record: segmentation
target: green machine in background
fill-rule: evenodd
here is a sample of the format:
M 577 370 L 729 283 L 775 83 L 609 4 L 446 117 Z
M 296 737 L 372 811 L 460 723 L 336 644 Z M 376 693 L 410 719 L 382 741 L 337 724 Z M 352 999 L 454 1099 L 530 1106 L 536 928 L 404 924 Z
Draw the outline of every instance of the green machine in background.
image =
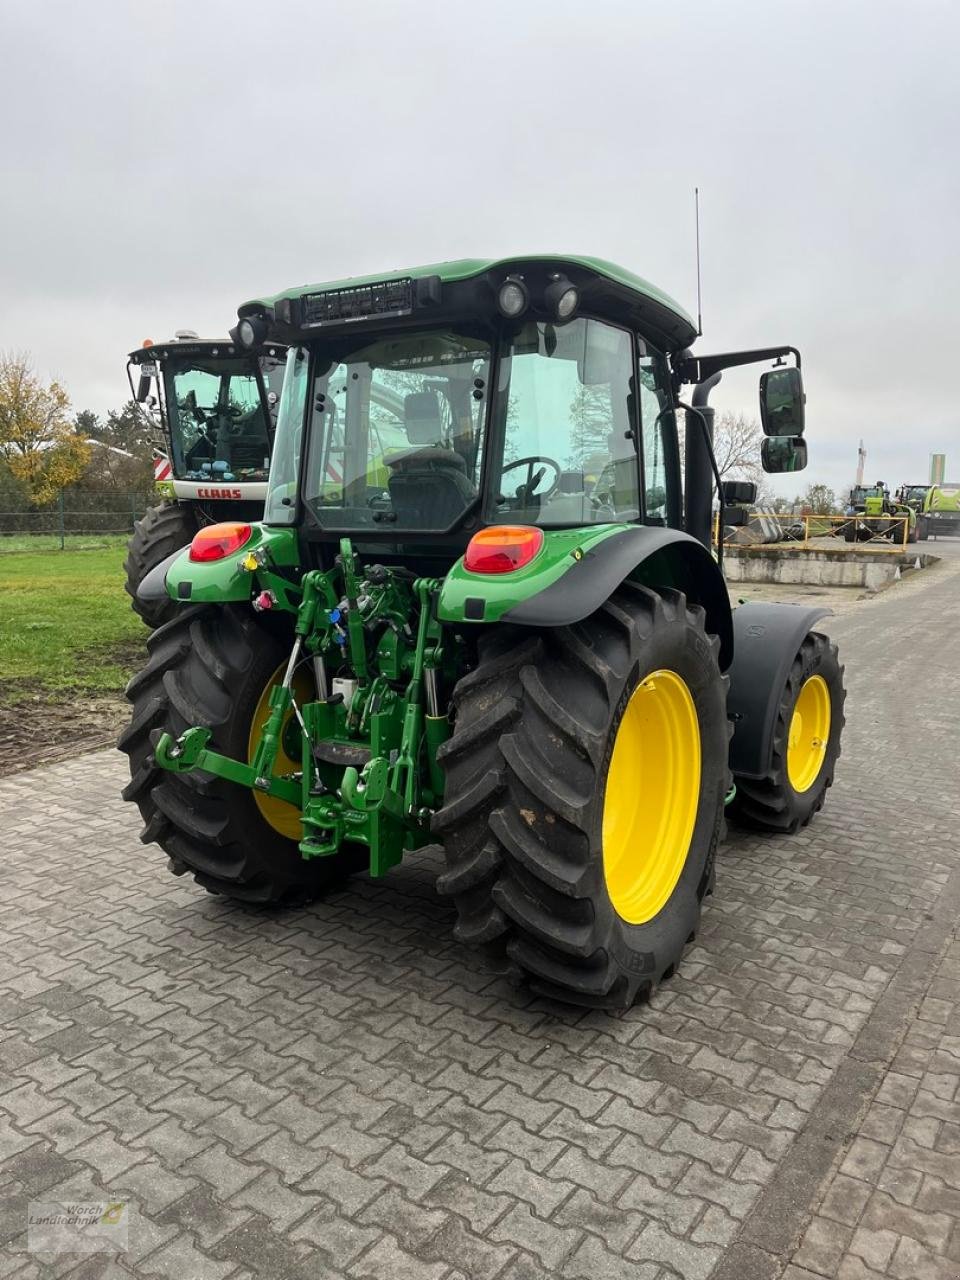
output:
M 693 322 L 670 298 L 631 273 L 596 258 L 535 256 L 455 262 L 292 290 L 242 305 L 232 340 L 251 354 L 274 342 L 288 348 L 264 517 L 201 528 L 188 549 L 147 575 L 140 596 L 176 603 L 176 617 L 151 637 L 149 662 L 127 689 L 134 713 L 119 745 L 131 758 L 127 795 L 145 817 L 144 840 L 161 844 L 175 873 L 190 872 L 205 889 L 254 903 L 303 902 L 355 869 L 380 877 L 406 857 L 435 853 L 443 865 L 437 885 L 456 907 L 456 934 L 544 994 L 595 1007 L 626 1008 L 674 971 L 712 887 L 726 816 L 769 833 L 797 831 L 821 807 L 838 758 L 845 694 L 835 646 L 813 628 L 824 610 L 754 603 L 731 611 L 722 571 L 710 549 L 715 472 L 709 392 L 727 366 L 778 361 L 760 380 L 766 468 L 794 470 L 806 461 L 800 356 L 789 346 L 698 357 Z M 720 502 L 750 501 L 743 484 L 720 489 Z M 676 414 L 688 413 L 682 463 Z
M 939 536 L 960 536 L 960 485 L 935 484 L 930 487 L 925 495 L 921 519 L 924 529 L 924 536 L 936 539 Z
M 852 517 L 843 527 L 844 541 L 853 542 L 884 538 L 892 541 L 913 543 L 918 541 L 921 535 L 916 508 L 901 498 L 899 492 L 895 499 L 891 499 L 889 489 L 882 481 L 872 486 L 856 485 L 850 492 L 845 514 Z

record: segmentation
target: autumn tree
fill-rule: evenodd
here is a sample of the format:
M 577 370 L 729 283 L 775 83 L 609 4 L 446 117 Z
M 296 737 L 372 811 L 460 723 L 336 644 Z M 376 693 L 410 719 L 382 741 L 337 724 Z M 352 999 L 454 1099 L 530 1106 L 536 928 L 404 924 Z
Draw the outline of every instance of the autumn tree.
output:
M 25 488 L 34 505 L 51 501 L 61 489 L 77 480 L 89 461 L 90 448 L 76 432 L 68 414 L 69 400 L 63 388 L 55 381 L 45 385 L 33 369 L 28 353 L 0 353 L 0 456 L 7 464 L 11 473 Z

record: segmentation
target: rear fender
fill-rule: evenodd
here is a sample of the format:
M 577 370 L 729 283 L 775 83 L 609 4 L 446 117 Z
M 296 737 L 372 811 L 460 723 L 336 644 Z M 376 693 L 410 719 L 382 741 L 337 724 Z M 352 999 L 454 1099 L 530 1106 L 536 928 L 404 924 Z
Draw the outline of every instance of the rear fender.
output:
M 735 775 L 758 779 L 765 777 L 771 766 L 774 734 L 777 712 L 788 673 L 805 637 L 817 621 L 831 613 L 829 609 L 795 605 L 756 602 L 743 604 L 733 611 L 734 656 L 729 672 L 728 711 L 735 725 L 730 750 L 730 768 Z
M 699 541 L 680 531 L 661 527 L 613 525 L 545 532 L 544 549 L 528 566 L 511 573 L 495 575 L 469 573 L 459 560 L 444 581 L 437 612 L 441 621 L 452 624 L 501 622 L 530 627 L 553 627 L 574 624 L 593 614 L 627 578 L 654 588 L 672 587 L 684 592 L 690 602 L 701 605 L 707 613 L 707 630 L 721 639 L 720 664 L 725 670 L 733 657 L 733 634 L 729 601 L 724 580 L 715 560 Z
M 252 595 L 253 578 L 242 566 L 242 559 L 253 550 L 262 549 L 267 558 L 266 565 L 277 569 L 298 568 L 300 556 L 296 532 L 292 529 L 253 524 L 251 538 L 234 553 L 215 561 L 197 562 L 190 559 L 189 546 L 179 550 L 158 565 L 145 576 L 138 589 L 138 597 L 145 600 L 155 599 L 165 595 L 182 604 L 226 603 L 248 601 Z

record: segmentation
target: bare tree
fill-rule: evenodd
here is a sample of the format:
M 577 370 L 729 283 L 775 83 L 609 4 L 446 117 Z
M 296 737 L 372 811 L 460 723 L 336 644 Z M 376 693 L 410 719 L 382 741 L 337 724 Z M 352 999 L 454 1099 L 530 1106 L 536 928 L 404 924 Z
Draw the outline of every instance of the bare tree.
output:
M 834 491 L 823 483 L 811 483 L 807 488 L 801 500 L 803 505 L 811 514 L 822 515 L 832 515 L 838 511 L 838 504 Z
M 764 475 L 760 461 L 760 450 L 763 434 L 760 422 L 741 412 L 724 411 L 716 416 L 714 434 L 714 451 L 721 478 L 737 478 L 760 482 Z
M 718 468 L 722 479 L 739 479 L 762 482 L 764 475 L 760 460 L 761 443 L 763 439 L 763 433 L 760 423 L 742 412 L 723 411 L 715 417 L 713 446 Z M 698 426 L 684 424 L 685 415 L 677 415 L 683 449 L 686 429 L 700 430 Z

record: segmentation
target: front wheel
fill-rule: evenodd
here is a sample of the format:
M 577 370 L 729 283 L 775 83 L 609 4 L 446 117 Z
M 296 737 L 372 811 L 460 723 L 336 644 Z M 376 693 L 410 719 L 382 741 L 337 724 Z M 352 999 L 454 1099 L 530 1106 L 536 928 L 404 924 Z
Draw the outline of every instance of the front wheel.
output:
M 840 753 L 845 693 L 837 646 L 821 633 L 808 632 L 791 666 L 779 698 L 770 767 L 764 779 L 754 779 L 735 776 L 736 794 L 729 808 L 730 818 L 745 827 L 773 832 L 792 833 L 807 825 L 824 802 L 827 789 L 831 786 Z
M 481 638 L 478 665 L 454 690 L 456 721 L 453 736 L 438 754 L 446 774 L 445 804 L 434 819 L 447 865 L 437 887 L 456 901 L 458 939 L 504 950 L 518 973 L 543 995 L 587 1006 L 625 1009 L 671 974 L 698 926 L 702 900 L 712 887 L 717 846 L 723 834 L 729 734 L 725 680 L 718 667 L 719 641 L 704 631 L 705 612 L 671 589 L 658 592 L 625 584 L 600 610 L 579 624 L 536 632 L 496 627 Z
M 200 725 L 213 729 L 209 747 L 233 758 L 251 761 L 268 709 L 270 688 L 281 677 L 289 649 L 263 627 L 249 608 L 220 605 L 179 609 L 177 617 L 148 638 L 148 665 L 127 685 L 126 696 L 133 705 L 131 721 L 117 745 L 129 756 L 131 779 L 122 795 L 137 804 L 145 823 L 141 840 L 159 844 L 168 855 L 173 873 L 191 872 L 199 884 L 211 892 L 258 904 L 285 904 L 305 901 L 366 862 L 364 851 L 348 846 L 336 855 L 305 860 L 299 855 L 300 811 L 277 799 L 198 771 L 179 774 L 157 768 L 152 750 L 161 731 L 176 737 L 191 726 Z M 289 714 L 273 772 L 280 774 L 298 770 L 298 731 Z M 315 694 L 303 687 L 300 700 Z

